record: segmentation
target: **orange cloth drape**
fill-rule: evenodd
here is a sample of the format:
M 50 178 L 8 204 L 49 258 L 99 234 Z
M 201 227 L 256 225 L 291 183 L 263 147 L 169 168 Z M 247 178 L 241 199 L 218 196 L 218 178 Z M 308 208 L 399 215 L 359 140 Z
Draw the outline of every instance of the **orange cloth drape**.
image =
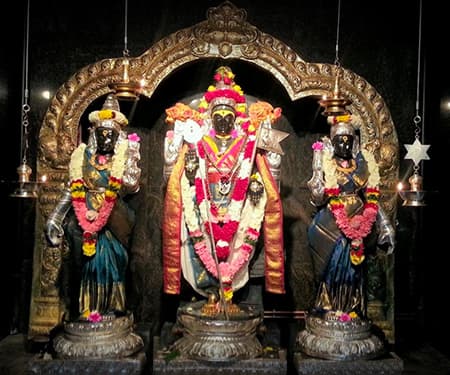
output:
M 263 154 L 256 153 L 256 163 L 260 174 L 263 180 L 267 195 L 267 200 L 263 224 L 265 263 L 265 288 L 268 292 L 280 294 L 285 293 L 284 268 L 284 249 L 283 226 L 283 216 L 282 205 L 277 185 L 270 171 L 267 160 Z
M 168 294 L 179 294 L 181 282 L 181 259 L 180 255 L 181 241 L 181 235 L 182 201 L 180 183 L 182 175 L 184 171 L 184 164 L 185 156 L 188 146 L 185 144 L 182 148 L 168 181 L 164 204 L 163 221 L 162 225 L 163 233 L 162 243 L 163 247 L 163 270 L 164 292 Z

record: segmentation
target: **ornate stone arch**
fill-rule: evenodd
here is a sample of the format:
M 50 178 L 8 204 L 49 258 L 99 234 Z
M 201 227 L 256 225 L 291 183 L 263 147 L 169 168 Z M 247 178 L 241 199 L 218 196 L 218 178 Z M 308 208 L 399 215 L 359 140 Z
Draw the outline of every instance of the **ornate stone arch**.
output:
M 226 1 L 217 7 L 210 8 L 207 12 L 207 19 L 195 25 L 175 32 L 162 39 L 136 58 L 130 58 L 129 72 L 130 80 L 144 82 L 142 94 L 150 99 L 161 82 L 179 67 L 197 60 L 209 58 L 242 60 L 259 67 L 270 73 L 285 89 L 292 101 L 311 96 L 320 97 L 333 91 L 335 79 L 335 66 L 330 64 L 306 62 L 289 46 L 247 22 L 247 12 Z M 46 217 L 56 204 L 61 187 L 67 182 L 69 157 L 79 141 L 79 124 L 82 114 L 93 101 L 111 91 L 110 85 L 121 81 L 123 58 L 100 60 L 83 68 L 67 80 L 59 89 L 53 98 L 44 117 L 39 136 L 39 155 L 37 169 L 39 175 L 47 174 L 48 182 L 42 188 L 37 211 L 34 272 L 29 336 L 46 335 L 61 319 L 63 308 L 57 292 L 56 281 L 61 261 L 61 251 L 68 250 L 48 246 L 43 235 L 43 228 Z M 361 141 L 374 151 L 380 167 L 382 195 L 382 205 L 391 216 L 395 215 L 395 195 L 390 193 L 398 176 L 398 141 L 394 125 L 386 104 L 375 88 L 362 77 L 344 67 L 340 85 L 341 94 L 352 101 L 350 111 L 362 119 Z

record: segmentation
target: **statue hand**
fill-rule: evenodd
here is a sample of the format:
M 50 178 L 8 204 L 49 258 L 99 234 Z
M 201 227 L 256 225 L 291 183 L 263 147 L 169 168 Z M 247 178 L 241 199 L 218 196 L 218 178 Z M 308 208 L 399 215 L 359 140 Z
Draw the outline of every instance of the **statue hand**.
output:
M 169 164 L 170 165 L 175 163 L 181 148 L 181 146 L 183 142 L 183 138 L 181 135 L 173 134 L 165 137 L 164 142 L 164 153 L 165 165 Z
M 324 182 L 322 173 L 318 171 L 314 171 L 312 176 L 310 180 L 307 181 L 307 185 L 311 193 L 311 203 L 316 206 L 318 206 L 322 205 L 325 201 L 325 184 Z
M 379 231 L 377 243 L 379 247 L 386 251 L 387 254 L 392 254 L 394 250 L 395 246 L 395 231 L 393 227 L 390 223 L 386 222 L 380 226 Z
M 62 242 L 64 234 L 64 230 L 60 224 L 52 220 L 49 220 L 46 225 L 46 231 L 45 231 L 47 239 L 53 247 L 54 246 L 59 246 Z

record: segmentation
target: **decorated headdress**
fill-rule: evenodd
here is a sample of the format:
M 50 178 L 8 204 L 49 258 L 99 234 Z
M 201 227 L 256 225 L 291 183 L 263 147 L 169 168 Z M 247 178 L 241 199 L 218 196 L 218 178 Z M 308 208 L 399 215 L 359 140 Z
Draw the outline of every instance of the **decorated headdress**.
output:
M 225 105 L 234 109 L 236 113 L 236 117 L 243 117 L 246 112 L 246 99 L 240 86 L 235 83 L 234 79 L 235 75 L 229 67 L 225 66 L 220 66 L 215 72 L 214 77 L 214 83 L 209 86 L 200 103 L 199 108 L 199 112 L 205 112 L 208 108 L 211 109 L 219 105 Z
M 113 128 L 119 131 L 123 128 L 128 125 L 128 121 L 124 114 L 120 112 L 119 103 L 117 99 L 114 94 L 109 94 L 106 99 L 101 110 L 92 111 L 89 115 L 89 121 L 94 124 L 94 129 L 100 126 Z
M 355 128 L 352 123 L 351 118 L 352 120 L 352 115 L 348 114 L 344 114 L 346 115 L 332 116 L 328 117 L 328 122 L 331 126 L 330 133 L 330 139 L 332 139 L 338 135 L 350 135 L 356 138 Z
M 357 157 L 356 156 L 360 149 L 359 140 L 356 130 L 360 128 L 361 122 L 361 118 L 352 114 L 348 114 L 333 116 L 328 116 L 327 120 L 331 127 L 330 132 L 330 138 L 332 141 L 334 137 L 340 135 L 350 135 L 354 138 L 352 151 L 353 157 Z

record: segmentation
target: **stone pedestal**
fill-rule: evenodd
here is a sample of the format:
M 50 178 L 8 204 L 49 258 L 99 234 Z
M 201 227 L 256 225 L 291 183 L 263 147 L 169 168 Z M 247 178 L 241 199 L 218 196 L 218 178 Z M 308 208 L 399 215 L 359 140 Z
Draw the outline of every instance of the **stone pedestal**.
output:
M 140 351 L 144 346 L 143 339 L 133 331 L 133 318 L 131 314 L 123 317 L 117 317 L 105 318 L 100 322 L 78 321 L 65 323 L 63 332 L 56 336 L 53 341 L 53 346 L 58 358 L 63 359 L 70 359 L 87 358 L 91 359 L 102 358 L 111 358 L 115 359 L 128 357 Z
M 86 357 L 72 358 L 65 358 L 53 357 L 49 352 L 42 355 L 37 355 L 30 360 L 27 374 L 51 375 L 70 374 L 78 375 L 81 374 L 89 374 L 134 375 L 151 374 L 151 361 L 148 360 L 149 352 L 151 356 L 153 342 L 150 339 L 152 328 L 150 324 L 141 324 L 136 326 L 136 331 L 144 344 L 144 347 L 135 353 L 129 356 L 120 358 L 90 358 Z M 91 348 L 87 350 L 92 350 L 92 346 Z
M 229 360 L 225 362 L 217 362 L 196 360 L 187 358 L 179 353 L 169 352 L 160 347 L 160 342 L 159 337 L 154 337 L 153 365 L 153 375 L 216 375 L 220 374 L 233 375 L 287 375 L 287 369 L 286 350 L 268 351 L 263 349 L 261 357 L 248 359 L 236 360 Z
M 385 353 L 385 346 L 383 340 L 373 333 L 371 324 L 369 320 L 354 319 L 347 321 L 341 321 L 337 319 L 331 319 L 310 315 L 306 317 L 304 330 L 299 332 L 296 339 L 296 349 L 314 358 L 331 359 L 346 361 L 351 361 L 361 359 L 371 359 L 379 357 Z
M 388 353 L 380 358 L 369 360 L 364 360 L 362 359 L 349 361 L 321 359 L 309 357 L 303 353 L 298 352 L 293 354 L 293 363 L 298 375 L 321 375 L 325 374 L 330 375 L 358 375 L 362 374 L 373 375 L 401 375 L 404 367 L 403 360 L 393 353 Z
M 37 357 L 30 362 L 27 374 L 46 375 L 67 375 L 94 374 L 98 375 L 102 374 L 115 375 L 140 375 L 146 373 L 147 362 L 145 353 L 142 351 L 134 355 L 126 358 L 91 359 L 87 358 L 81 359 L 67 359 L 39 358 Z
M 257 331 L 261 324 L 263 319 L 262 314 L 248 306 L 240 308 L 226 318 L 223 314 L 212 316 L 206 315 L 203 308 L 206 302 L 201 301 L 188 304 L 179 308 L 177 314 L 177 323 L 182 334 L 181 338 L 174 342 L 170 350 L 173 352 L 178 352 L 187 358 L 204 361 L 215 362 L 226 362 L 261 357 L 263 349 L 261 344 L 257 337 Z

